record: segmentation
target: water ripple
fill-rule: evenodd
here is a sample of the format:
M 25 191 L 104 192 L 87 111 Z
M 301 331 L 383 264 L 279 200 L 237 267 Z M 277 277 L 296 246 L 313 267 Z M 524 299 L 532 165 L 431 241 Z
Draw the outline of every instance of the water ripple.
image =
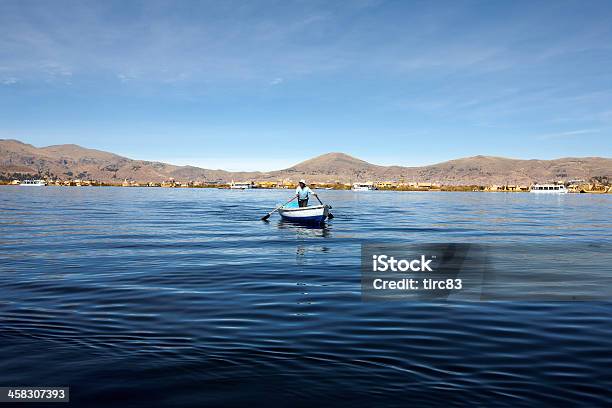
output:
M 60 188 L 28 189 L 0 187 L 0 277 L 0 342 L 4 357 L 0 362 L 1 384 L 71 384 L 71 400 L 89 406 L 243 405 L 261 400 L 270 405 L 328 405 L 442 406 L 493 405 L 508 407 L 542 405 L 611 405 L 612 309 L 608 303 L 519 303 L 515 302 L 449 303 L 362 303 L 360 296 L 359 255 L 362 242 L 478 242 L 531 243 L 576 241 L 611 244 L 611 196 L 582 195 L 547 197 L 523 194 L 320 192 L 333 205 L 336 217 L 323 228 L 306 228 L 277 221 L 262 222 L 258 219 L 287 196 L 285 191 L 255 191 L 239 192 L 199 189 L 97 188 Z

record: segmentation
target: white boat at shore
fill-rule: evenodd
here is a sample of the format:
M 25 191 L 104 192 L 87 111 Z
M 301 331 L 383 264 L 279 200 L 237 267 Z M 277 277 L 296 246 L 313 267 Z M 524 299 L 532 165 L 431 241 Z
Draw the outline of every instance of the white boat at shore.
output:
M 568 189 L 564 185 L 548 184 L 536 184 L 530 188 L 530 193 L 543 194 L 564 194 L 568 193 Z
M 34 186 L 38 187 L 41 186 L 46 186 L 46 181 L 44 180 L 22 180 L 19 185 L 22 186 Z
M 354 183 L 351 189 L 353 191 L 371 191 L 375 189 L 373 183 Z
M 230 184 L 230 189 L 237 189 L 241 190 L 250 189 L 252 188 L 252 183 L 250 182 L 236 182 L 232 181 Z

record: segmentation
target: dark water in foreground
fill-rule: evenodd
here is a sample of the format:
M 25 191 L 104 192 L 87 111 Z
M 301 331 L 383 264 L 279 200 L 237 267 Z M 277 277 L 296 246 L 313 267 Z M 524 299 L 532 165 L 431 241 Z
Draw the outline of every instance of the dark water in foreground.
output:
M 72 405 L 97 406 L 212 406 L 227 405 L 452 406 L 478 405 L 493 406 L 573 405 L 604 406 L 612 405 L 612 303 L 454 302 L 360 302 L 359 250 L 362 242 L 516 242 L 521 244 L 584 241 L 611 244 L 612 196 L 448 193 L 320 192 L 333 204 L 336 218 L 321 230 L 282 224 L 275 215 L 268 224 L 257 220 L 289 193 L 281 191 L 226 191 L 193 189 L 0 187 L 0 386 L 70 385 Z

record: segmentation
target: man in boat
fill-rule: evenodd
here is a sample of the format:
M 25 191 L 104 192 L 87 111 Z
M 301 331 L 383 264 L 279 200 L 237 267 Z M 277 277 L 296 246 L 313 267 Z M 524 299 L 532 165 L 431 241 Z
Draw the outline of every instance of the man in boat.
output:
M 315 194 L 306 184 L 305 180 L 301 179 L 297 188 L 296 189 L 296 196 L 298 200 L 298 203 L 299 207 L 307 207 L 308 203 L 309 195 L 312 194 L 316 196 L 316 192 Z

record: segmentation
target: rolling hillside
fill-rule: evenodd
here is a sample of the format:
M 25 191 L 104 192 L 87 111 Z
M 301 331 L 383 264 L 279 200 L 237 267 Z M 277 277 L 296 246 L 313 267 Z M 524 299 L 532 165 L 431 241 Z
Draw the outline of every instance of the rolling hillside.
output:
M 436 182 L 447 185 L 483 185 L 513 183 L 525 184 L 558 180 L 580 179 L 587 180 L 595 176 L 606 176 L 612 179 L 612 159 L 595 157 L 575 158 L 563 158 L 552 160 L 521 160 L 487 156 L 474 156 L 421 167 L 383 166 L 375 165 L 342 153 L 329 153 L 305 161 L 286 169 L 269 172 L 231 172 L 220 170 L 213 170 L 190 166 L 178 166 L 166 163 L 130 159 L 112 153 L 86 148 L 73 144 L 51 146 L 38 148 L 16 140 L 0 140 L 0 175 L 7 179 L 16 173 L 35 177 L 44 176 L 52 178 L 69 179 L 77 178 L 98 180 L 108 182 L 119 182 L 125 179 L 141 182 L 160 182 L 172 178 L 178 181 L 228 182 L 232 180 L 273 180 L 305 178 L 314 182 L 332 182 L 381 181 L 385 180 L 402 181 Z

